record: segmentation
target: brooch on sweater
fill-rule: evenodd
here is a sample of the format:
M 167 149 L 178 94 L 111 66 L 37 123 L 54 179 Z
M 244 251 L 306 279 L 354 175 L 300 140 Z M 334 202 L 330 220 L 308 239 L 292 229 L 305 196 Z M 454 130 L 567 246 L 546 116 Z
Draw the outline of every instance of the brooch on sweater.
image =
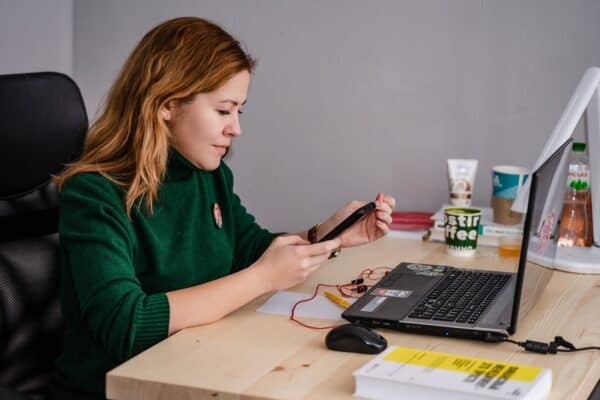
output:
M 221 211 L 219 206 L 218 203 L 214 203 L 213 208 L 213 215 L 215 226 L 219 229 L 221 229 L 223 224 Z

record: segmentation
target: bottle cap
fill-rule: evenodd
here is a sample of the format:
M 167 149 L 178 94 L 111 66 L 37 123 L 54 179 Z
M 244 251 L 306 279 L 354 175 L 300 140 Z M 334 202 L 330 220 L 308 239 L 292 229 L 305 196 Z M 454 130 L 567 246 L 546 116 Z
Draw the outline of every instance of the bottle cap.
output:
M 572 146 L 573 151 L 577 152 L 581 152 L 585 151 L 586 147 L 586 143 L 580 142 L 574 142 Z

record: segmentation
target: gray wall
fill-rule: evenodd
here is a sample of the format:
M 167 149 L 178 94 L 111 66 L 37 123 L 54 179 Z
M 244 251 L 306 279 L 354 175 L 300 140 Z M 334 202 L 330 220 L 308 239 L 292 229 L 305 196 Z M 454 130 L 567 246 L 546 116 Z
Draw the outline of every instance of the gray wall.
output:
M 600 2 L 596 0 L 468 0 L 380 1 L 273 1 L 119 0 L 109 1 L 75 0 L 73 74 L 81 87 L 91 117 L 131 49 L 146 31 L 165 19 L 185 15 L 203 16 L 216 21 L 244 42 L 259 62 L 242 122 L 244 131 L 229 161 L 236 175 L 236 188 L 245 203 L 263 225 L 275 230 L 298 230 L 319 221 L 350 199 L 371 199 L 379 189 L 396 196 L 399 209 L 434 210 L 447 199 L 445 160 L 450 157 L 467 157 L 481 160 L 473 197 L 476 205 L 489 205 L 491 165 L 512 164 L 531 166 L 587 66 L 600 65 Z M 30 13 L 13 19 L 0 14 L 1 29 L 14 37 L 24 23 L 30 28 Z M 36 54 L 36 60 L 57 60 L 56 50 L 43 52 L 47 44 Z M 63 30 L 40 33 L 51 41 L 66 35 Z M 51 6 L 44 6 L 40 15 L 53 14 Z M 49 23 L 43 29 L 56 29 L 55 23 Z M 30 53 L 14 50 L 22 58 Z M 64 2 L 57 12 L 63 16 Z
M 73 0 L 55 0 L 51 1 L 35 0 L 0 0 L 0 74 L 41 71 L 57 71 L 71 75 L 73 64 Z

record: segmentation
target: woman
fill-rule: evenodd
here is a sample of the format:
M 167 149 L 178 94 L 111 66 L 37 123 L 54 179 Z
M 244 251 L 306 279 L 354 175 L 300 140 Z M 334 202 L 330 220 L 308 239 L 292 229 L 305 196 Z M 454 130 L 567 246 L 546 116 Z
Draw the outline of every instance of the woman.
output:
M 289 288 L 303 281 L 337 248 L 361 245 L 382 236 L 389 230 L 394 198 L 377 195 L 377 210 L 334 240 L 311 244 L 326 233 L 363 203 L 353 201 L 320 225 L 294 235 L 276 235 L 260 227 L 245 209 L 233 191 L 233 175 L 222 159 L 241 132 L 239 115 L 245 102 L 254 61 L 244 52 L 237 41 L 219 27 L 203 19 L 188 17 L 167 21 L 148 32 L 129 57 L 107 97 L 103 111 L 90 129 L 81 158 L 55 180 L 61 189 L 60 237 L 61 241 L 61 289 L 66 328 L 65 351 L 58 360 L 52 388 L 55 398 L 103 398 L 106 372 L 136 354 L 183 328 L 214 322 L 259 296 L 270 291 Z

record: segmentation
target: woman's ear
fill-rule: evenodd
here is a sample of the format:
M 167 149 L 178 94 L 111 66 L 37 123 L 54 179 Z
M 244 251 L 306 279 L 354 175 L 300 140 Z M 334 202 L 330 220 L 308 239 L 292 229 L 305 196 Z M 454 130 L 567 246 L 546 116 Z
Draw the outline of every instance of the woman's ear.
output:
M 173 114 L 175 106 L 175 102 L 173 101 L 169 101 L 161 108 L 160 113 L 162 118 L 167 121 L 171 121 L 172 119 Z
M 164 120 L 169 121 L 171 120 L 171 110 L 169 109 L 165 106 L 166 107 L 162 107 L 160 112 L 161 116 Z

